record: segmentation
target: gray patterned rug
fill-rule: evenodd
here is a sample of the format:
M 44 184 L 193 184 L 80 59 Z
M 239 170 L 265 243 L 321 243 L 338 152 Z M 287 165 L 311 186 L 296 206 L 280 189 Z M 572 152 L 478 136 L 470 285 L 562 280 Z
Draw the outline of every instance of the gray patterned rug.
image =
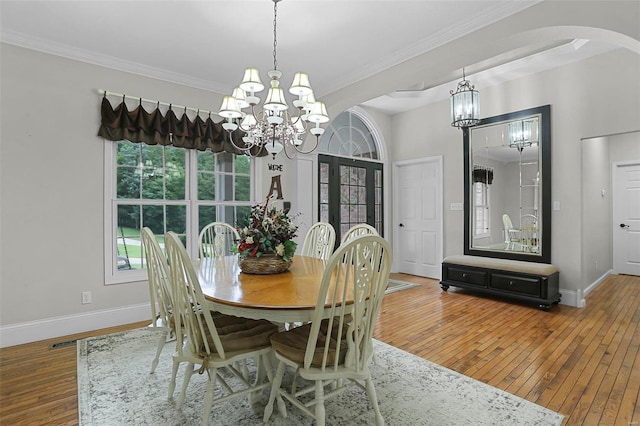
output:
M 387 294 L 402 290 L 419 286 L 421 284 L 415 283 L 393 279 L 389 279 L 389 282 L 387 290 L 386 289 L 385 294 Z
M 96 337 L 78 341 L 78 393 L 80 425 L 198 425 L 200 420 L 207 374 L 192 376 L 185 403 L 181 411 L 176 410 L 173 402 L 166 397 L 171 368 L 172 341 L 165 347 L 155 374 L 149 374 L 150 364 L 155 352 L 158 333 L 150 329 L 137 329 L 131 331 Z M 561 425 L 564 416 L 383 343 L 375 341 L 377 364 L 371 366 L 381 411 L 388 425 Z M 365 393 L 357 388 L 352 389 L 330 400 L 327 405 L 327 425 L 370 425 L 374 423 L 374 417 Z M 211 425 L 262 425 L 262 412 L 268 398 L 268 389 L 260 399 L 250 406 L 245 396 L 214 405 L 210 418 Z M 288 418 L 282 418 L 276 409 L 269 425 L 311 425 L 311 419 L 288 405 Z M 178 389 L 182 380 L 178 376 Z

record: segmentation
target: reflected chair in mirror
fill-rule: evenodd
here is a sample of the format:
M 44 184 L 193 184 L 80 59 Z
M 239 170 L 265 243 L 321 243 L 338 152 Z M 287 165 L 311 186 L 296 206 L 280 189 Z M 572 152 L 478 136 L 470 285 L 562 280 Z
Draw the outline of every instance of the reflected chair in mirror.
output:
M 525 251 L 533 253 L 537 253 L 539 251 L 539 247 L 538 240 L 539 242 L 538 227 L 538 219 L 536 215 L 530 214 L 525 214 L 521 216 L 521 225 L 520 229 L 521 237 L 521 241 L 523 245 Z
M 509 214 L 503 214 L 503 222 L 505 238 L 505 250 L 522 250 L 521 235 L 520 230 L 515 228 L 514 227 L 510 218 Z
M 318 222 L 311 227 L 306 234 L 300 254 L 300 255 L 318 258 L 326 260 L 329 259 L 334 248 L 336 236 L 334 228 L 331 224 L 324 222 Z
M 199 256 L 201 260 L 207 257 L 215 257 L 233 254 L 232 250 L 236 243 L 240 238 L 237 230 L 227 223 L 221 222 L 212 222 L 205 226 L 199 234 Z
M 358 236 L 341 245 L 329 259 L 324 271 L 312 322 L 291 330 L 274 334 L 271 339 L 278 365 L 263 419 L 267 423 L 273 412 L 274 401 L 278 400 L 278 409 L 281 415 L 286 417 L 286 406 L 279 396 L 283 396 L 297 408 L 315 419 L 318 426 L 325 425 L 325 399 L 337 396 L 347 389 L 357 386 L 368 393 L 378 426 L 385 423 L 378 406 L 376 393 L 368 367 L 373 355 L 373 341 L 372 336 L 388 281 L 391 262 L 391 253 L 388 243 L 377 235 Z M 295 372 L 292 385 L 285 390 L 281 386 L 286 367 L 291 367 Z M 298 389 L 298 376 L 306 381 L 302 389 Z M 327 319 L 326 312 L 331 312 Z
M 160 354 L 168 340 L 175 337 L 175 327 L 171 302 L 169 274 L 169 269 L 165 255 L 160 246 L 155 235 L 150 228 L 146 227 L 141 230 L 142 244 L 146 259 L 146 264 L 149 286 L 150 303 L 153 323 L 149 326 L 162 330 L 158 343 L 156 355 L 152 362 L 150 373 L 154 373 L 159 361 Z
M 272 373 L 270 336 L 277 332 L 277 326 L 265 320 L 253 320 L 222 314 L 213 317 L 208 309 L 193 309 L 192 305 L 204 307 L 207 303 L 202 292 L 195 270 L 182 242 L 175 233 L 170 232 L 165 235 L 165 241 L 169 262 L 173 301 L 175 312 L 176 334 L 184 333 L 186 337 L 183 345 L 179 347 L 173 357 L 174 365 L 171 381 L 174 387 L 179 363 L 187 362 L 182 388 L 177 404 L 179 409 L 186 398 L 186 392 L 190 379 L 194 372 L 194 365 L 199 365 L 198 374 L 207 373 L 208 382 L 204 397 L 204 405 L 202 424 L 206 426 L 214 402 L 220 402 L 236 397 L 252 394 L 271 385 Z M 236 367 L 244 365 L 250 360 L 255 363 L 254 377 L 249 377 Z M 220 384 L 222 389 L 216 389 L 216 383 Z M 264 380 L 265 373 L 268 379 Z
M 350 228 L 343 236 L 340 243 L 343 243 L 357 236 L 364 235 L 379 235 L 376 229 L 370 225 L 364 223 L 360 223 L 362 224 L 357 224 Z

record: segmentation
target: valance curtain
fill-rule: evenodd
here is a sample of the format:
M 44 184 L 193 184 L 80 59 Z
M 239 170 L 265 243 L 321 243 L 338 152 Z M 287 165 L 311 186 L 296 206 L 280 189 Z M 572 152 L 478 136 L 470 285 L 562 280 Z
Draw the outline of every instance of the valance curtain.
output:
M 473 183 L 480 182 L 488 185 L 492 184 L 493 178 L 493 169 L 485 166 L 474 165 L 473 174 Z
M 198 114 L 193 121 L 187 115 L 185 111 L 179 119 L 171 107 L 164 116 L 158 108 L 148 113 L 142 106 L 142 101 L 134 110 L 129 111 L 123 97 L 122 102 L 114 109 L 105 94 L 102 99 L 101 108 L 101 124 L 98 132 L 99 136 L 111 141 L 127 140 L 131 142 L 178 147 L 203 151 L 208 149 L 212 152 L 226 152 L 240 155 L 244 152 L 235 148 L 229 139 L 229 135 L 222 127 L 222 123 L 215 123 L 210 116 L 204 121 Z M 237 129 L 233 134 L 233 138 L 237 145 L 242 146 L 244 133 Z M 267 155 L 266 149 L 261 155 Z

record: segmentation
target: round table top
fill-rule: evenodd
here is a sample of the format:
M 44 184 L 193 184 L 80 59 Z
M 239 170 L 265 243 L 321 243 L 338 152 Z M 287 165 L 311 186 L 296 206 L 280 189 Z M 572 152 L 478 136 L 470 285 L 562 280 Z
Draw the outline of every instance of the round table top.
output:
M 296 255 L 293 259 L 293 263 L 288 272 L 265 275 L 246 274 L 240 271 L 238 264 L 238 255 L 213 258 L 207 258 L 202 261 L 198 270 L 198 278 L 205 297 L 212 302 L 225 305 L 264 310 L 311 310 L 315 309 L 326 261 L 316 258 Z

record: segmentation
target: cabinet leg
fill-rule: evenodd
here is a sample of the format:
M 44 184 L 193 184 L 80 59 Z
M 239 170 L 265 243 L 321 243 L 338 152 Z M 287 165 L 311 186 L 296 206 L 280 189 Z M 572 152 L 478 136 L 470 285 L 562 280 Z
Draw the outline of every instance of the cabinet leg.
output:
M 541 304 L 540 303 L 539 308 L 545 311 L 549 311 L 551 307 L 550 305 L 546 304 Z
M 442 291 L 443 289 L 446 292 L 450 286 L 446 284 L 441 284 Z

